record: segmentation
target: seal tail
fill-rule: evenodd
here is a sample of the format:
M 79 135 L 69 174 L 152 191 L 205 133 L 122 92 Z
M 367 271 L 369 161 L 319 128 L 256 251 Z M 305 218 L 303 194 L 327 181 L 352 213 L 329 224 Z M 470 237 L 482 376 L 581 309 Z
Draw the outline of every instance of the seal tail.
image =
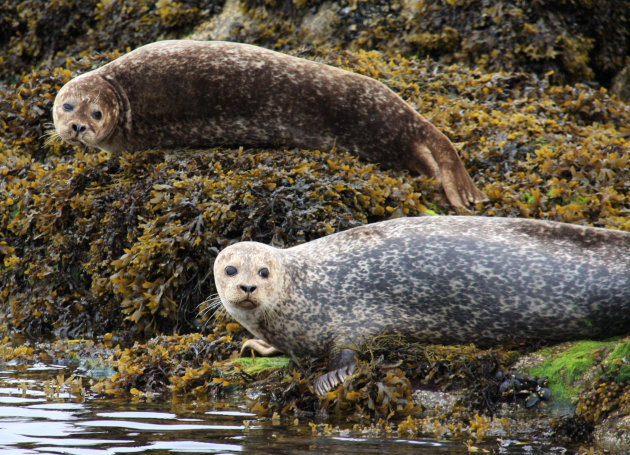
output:
M 486 201 L 488 200 L 487 196 L 476 187 L 464 166 L 454 146 L 448 138 L 434 126 L 425 120 L 420 128 L 421 132 L 420 140 L 416 143 L 413 155 L 408 159 L 406 164 L 408 168 L 416 172 L 426 174 L 436 179 L 442 186 L 448 200 L 453 206 L 462 207 Z

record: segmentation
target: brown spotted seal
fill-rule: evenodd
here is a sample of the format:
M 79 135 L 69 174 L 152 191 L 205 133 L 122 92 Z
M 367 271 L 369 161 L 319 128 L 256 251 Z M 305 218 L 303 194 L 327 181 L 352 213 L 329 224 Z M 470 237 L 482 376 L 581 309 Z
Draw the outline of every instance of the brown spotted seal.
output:
M 452 216 L 396 219 L 355 228 L 287 249 L 279 249 L 256 242 L 241 242 L 227 247 L 217 256 L 214 266 L 215 282 L 221 302 L 235 319 L 263 342 L 299 361 L 304 356 L 329 356 L 330 371 L 316 380 L 315 390 L 322 394 L 344 380 L 354 369 L 354 352 L 347 348 L 368 337 L 386 332 L 396 333 L 415 341 L 446 344 L 473 343 L 483 346 L 510 343 L 596 338 L 630 333 L 630 233 L 540 220 Z
M 416 112 L 388 87 L 373 79 L 323 64 L 244 44 L 214 41 L 172 40 L 145 45 L 95 70 L 77 77 L 62 87 L 55 100 L 53 114 L 56 132 L 66 142 L 94 147 L 111 152 L 131 152 L 153 148 L 202 147 L 221 145 L 274 146 L 280 145 L 327 150 L 336 147 L 392 168 L 404 168 L 433 177 L 441 184 L 450 203 L 458 207 L 486 200 L 485 195 L 477 189 L 462 163 L 453 144 L 435 127 Z

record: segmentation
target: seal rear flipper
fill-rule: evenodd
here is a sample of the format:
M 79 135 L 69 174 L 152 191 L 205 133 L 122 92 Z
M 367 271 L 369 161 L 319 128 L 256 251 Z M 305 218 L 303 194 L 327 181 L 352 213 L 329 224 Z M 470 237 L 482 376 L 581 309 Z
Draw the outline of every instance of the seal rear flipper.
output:
M 347 379 L 354 371 L 357 364 L 355 351 L 348 349 L 341 349 L 333 358 L 330 363 L 331 370 L 314 380 L 314 387 L 316 394 L 322 396 L 332 390 Z

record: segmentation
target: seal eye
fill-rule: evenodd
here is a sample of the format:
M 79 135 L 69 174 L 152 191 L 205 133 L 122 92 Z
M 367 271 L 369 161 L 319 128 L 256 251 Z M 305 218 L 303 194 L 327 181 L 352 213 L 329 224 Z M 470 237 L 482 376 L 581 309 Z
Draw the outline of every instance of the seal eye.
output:
M 263 278 L 265 278 L 265 279 L 269 277 L 269 272 L 268 268 L 264 267 L 265 268 L 261 268 L 258 272 L 258 275 Z
M 63 106 L 63 110 L 66 112 L 71 112 L 75 109 L 74 108 L 71 104 L 67 103 L 64 103 Z
M 100 111 L 95 111 L 91 113 L 91 117 L 96 120 L 101 120 L 102 118 L 102 112 Z
M 231 266 L 226 266 L 224 270 L 225 270 L 225 274 L 229 276 L 233 276 L 237 274 L 237 270 L 236 267 L 229 265 Z

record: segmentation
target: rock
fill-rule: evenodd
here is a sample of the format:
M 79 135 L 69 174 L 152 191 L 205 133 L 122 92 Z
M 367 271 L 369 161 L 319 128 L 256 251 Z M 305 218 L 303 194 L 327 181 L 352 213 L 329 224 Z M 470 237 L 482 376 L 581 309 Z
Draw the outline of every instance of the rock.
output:
M 626 102 L 630 102 L 630 64 L 627 64 L 613 79 L 610 91 L 615 95 L 621 100 Z
M 616 413 L 602 421 L 595 429 L 593 433 L 593 438 L 599 449 L 608 451 L 612 454 L 626 454 L 630 453 L 630 415 L 622 415 Z
M 240 27 L 244 23 L 248 21 L 247 15 L 242 10 L 239 4 L 239 0 L 226 0 L 225 4 L 221 13 L 215 16 L 210 20 L 202 24 L 187 38 L 199 40 L 228 40 L 233 34 L 234 29 Z
M 306 42 L 310 41 L 316 44 L 324 44 L 331 35 L 339 21 L 339 16 L 336 9 L 330 2 L 325 2 L 316 12 L 306 14 L 302 20 L 301 29 L 301 39 Z
M 461 398 L 461 394 L 454 392 L 448 392 L 450 393 L 436 391 L 422 390 L 415 390 L 412 396 L 414 403 L 420 405 L 430 414 L 437 412 L 439 413 L 452 408 L 455 403 Z

